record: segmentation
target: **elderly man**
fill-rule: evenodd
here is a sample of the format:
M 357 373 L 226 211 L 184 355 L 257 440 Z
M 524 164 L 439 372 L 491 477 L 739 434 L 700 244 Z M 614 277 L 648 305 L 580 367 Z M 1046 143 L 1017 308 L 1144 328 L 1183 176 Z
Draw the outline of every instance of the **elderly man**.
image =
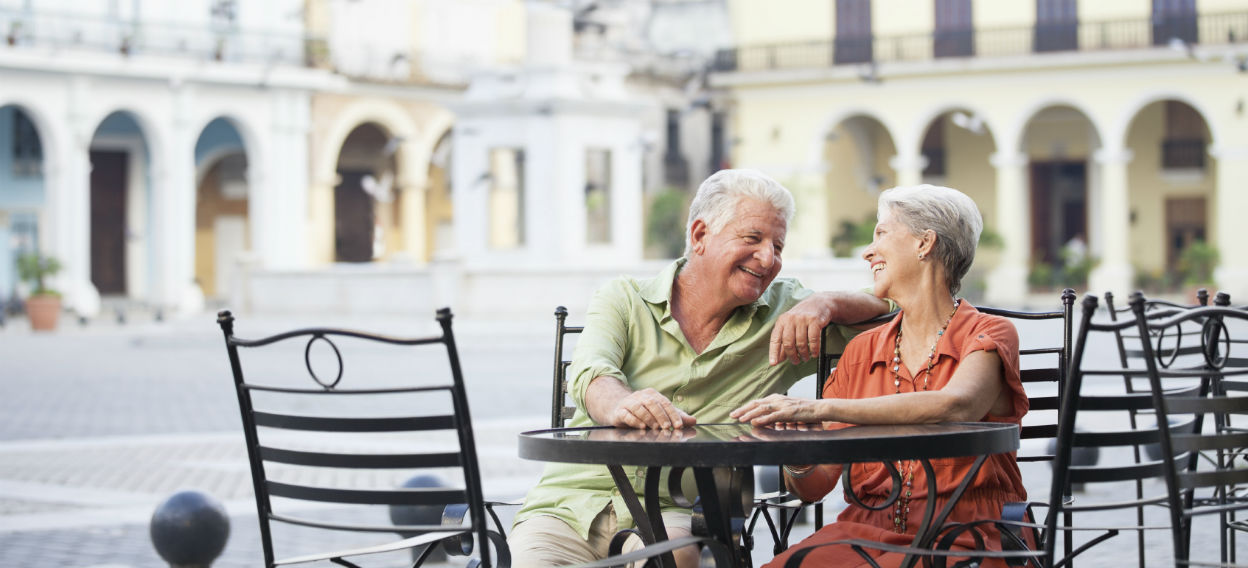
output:
M 697 422 L 728 421 L 730 411 L 750 400 L 785 391 L 798 380 L 814 372 L 821 330 L 829 322 L 859 322 L 888 311 L 888 303 L 867 293 L 815 292 L 790 279 L 778 279 L 788 223 L 794 214 L 794 201 L 788 190 L 759 171 L 723 169 L 703 181 L 690 207 L 684 256 L 650 280 L 619 278 L 600 288 L 592 300 L 570 370 L 570 392 L 579 407 L 570 426 L 605 425 L 638 428 L 677 428 Z M 562 566 L 605 558 L 611 539 L 619 529 L 633 527 L 632 519 L 605 467 L 550 463 L 538 485 L 528 493 L 509 540 L 515 568 Z M 665 499 L 664 521 L 672 538 L 690 534 L 691 515 Z M 690 547 L 677 552 L 678 565 L 696 566 L 697 552 Z M 632 480 L 639 493 L 644 485 L 641 469 Z M 842 328 L 842 336 L 852 337 L 857 330 Z M 636 538 L 624 551 L 641 546 Z

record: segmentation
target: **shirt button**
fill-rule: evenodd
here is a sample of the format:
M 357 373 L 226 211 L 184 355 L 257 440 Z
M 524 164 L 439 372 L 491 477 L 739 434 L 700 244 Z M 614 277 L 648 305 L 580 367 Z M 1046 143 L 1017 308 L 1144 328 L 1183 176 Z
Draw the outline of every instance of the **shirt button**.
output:
M 678 395 L 674 398 L 678 402 L 682 402 L 685 400 L 684 399 L 683 395 Z

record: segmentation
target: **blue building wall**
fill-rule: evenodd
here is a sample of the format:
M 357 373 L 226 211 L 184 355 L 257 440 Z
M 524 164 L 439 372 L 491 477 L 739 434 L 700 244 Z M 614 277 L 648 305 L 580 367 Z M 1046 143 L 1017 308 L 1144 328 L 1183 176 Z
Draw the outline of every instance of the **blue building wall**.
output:
M 15 264 L 17 255 L 20 251 L 36 249 L 38 211 L 45 203 L 44 175 L 41 168 L 38 172 L 15 172 L 15 121 L 19 108 L 12 106 L 0 107 L 0 303 L 8 301 L 14 293 L 17 280 Z

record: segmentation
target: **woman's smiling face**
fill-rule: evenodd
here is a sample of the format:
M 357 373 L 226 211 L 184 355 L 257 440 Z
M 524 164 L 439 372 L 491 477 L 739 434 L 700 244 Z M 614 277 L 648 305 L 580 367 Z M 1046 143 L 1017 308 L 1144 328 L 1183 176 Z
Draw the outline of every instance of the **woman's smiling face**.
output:
M 869 262 L 873 277 L 875 295 L 879 297 L 890 297 L 889 288 L 916 274 L 918 265 L 918 251 L 923 241 L 896 219 L 892 211 L 885 211 L 877 223 L 872 243 L 863 251 L 863 258 Z

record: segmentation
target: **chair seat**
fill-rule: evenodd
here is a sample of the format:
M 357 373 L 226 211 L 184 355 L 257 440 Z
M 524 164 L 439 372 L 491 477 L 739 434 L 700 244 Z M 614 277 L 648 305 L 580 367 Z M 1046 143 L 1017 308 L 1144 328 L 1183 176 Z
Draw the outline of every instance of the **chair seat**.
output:
M 469 533 L 468 529 L 462 530 L 433 532 L 382 544 L 323 553 L 311 554 L 274 561 L 274 566 L 292 565 L 340 558 L 344 558 L 405 550 L 426 544 L 435 543 L 448 538 Z

